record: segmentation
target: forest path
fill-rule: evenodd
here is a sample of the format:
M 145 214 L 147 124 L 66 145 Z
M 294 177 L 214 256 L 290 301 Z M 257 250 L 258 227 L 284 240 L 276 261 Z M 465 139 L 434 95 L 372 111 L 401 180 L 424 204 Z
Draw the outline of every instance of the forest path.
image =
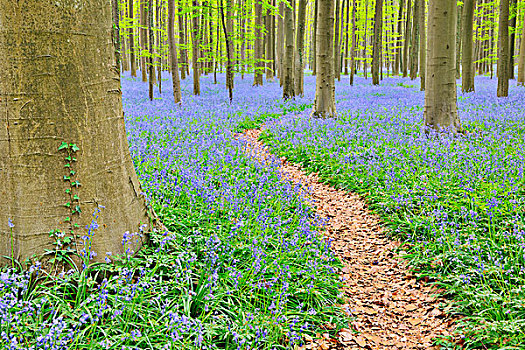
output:
M 447 302 L 435 296 L 437 292 L 436 288 L 418 280 L 410 273 L 406 262 L 395 252 L 400 243 L 386 237 L 378 217 L 369 211 L 364 201 L 358 195 L 339 190 L 320 182 L 316 174 L 308 175 L 298 166 L 281 159 L 281 173 L 285 179 L 301 184 L 316 207 L 316 211 L 321 217 L 329 219 L 324 234 L 332 240 L 332 249 L 345 265 L 340 272 L 344 280 L 345 304 L 351 312 L 349 328 L 360 332 L 355 333 L 349 329 L 344 329 L 338 334 L 337 339 L 308 339 L 307 344 L 299 349 L 375 349 L 440 349 L 432 345 L 432 339 L 440 335 L 448 336 L 452 334 L 455 325 L 452 318 L 447 316 L 440 308 L 440 304 Z M 262 130 L 251 129 L 237 136 L 247 141 L 251 153 L 263 163 L 273 157 L 258 139 Z

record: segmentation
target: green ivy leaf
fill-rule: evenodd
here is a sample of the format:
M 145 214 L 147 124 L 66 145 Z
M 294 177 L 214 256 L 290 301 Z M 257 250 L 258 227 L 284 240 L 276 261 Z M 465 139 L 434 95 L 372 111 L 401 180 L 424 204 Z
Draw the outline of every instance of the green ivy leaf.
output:
M 63 141 L 59 147 L 58 150 L 66 149 L 70 147 L 69 146 L 68 143 L 67 143 Z
M 69 181 L 70 179 L 70 177 L 65 175 L 64 174 L 64 179 L 65 181 Z
M 79 201 L 79 196 L 78 195 L 74 195 L 73 198 L 73 200 Z
M 66 217 L 65 220 L 65 222 L 70 222 L 71 220 L 71 218 L 70 217 Z
M 66 168 L 70 168 L 70 164 L 68 163 L 63 166 Z
M 72 203 L 68 202 L 64 204 L 64 206 L 69 208 L 71 205 L 71 204 Z
M 71 170 L 70 173 L 72 175 L 73 175 L 77 172 L 72 170 Z
M 71 148 L 73 152 L 76 152 L 80 150 L 80 148 L 75 144 L 71 144 Z
M 70 194 L 71 193 L 71 189 L 66 189 L 65 192 L 66 194 Z

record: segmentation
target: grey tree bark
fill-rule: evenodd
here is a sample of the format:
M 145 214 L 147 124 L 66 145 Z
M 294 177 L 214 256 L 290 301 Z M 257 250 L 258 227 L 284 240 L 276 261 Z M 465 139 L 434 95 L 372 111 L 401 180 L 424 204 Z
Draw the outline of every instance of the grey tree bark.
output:
M 318 0 L 313 0 L 314 2 L 314 9 L 313 30 L 313 40 L 312 38 L 313 44 L 313 61 L 312 59 L 313 64 L 312 71 L 312 75 L 316 76 L 316 54 L 317 50 L 316 45 L 317 21 L 318 15 Z
M 515 79 L 514 70 L 515 62 L 514 64 L 515 47 L 515 43 L 517 16 L 517 0 L 512 0 L 510 1 L 509 24 L 510 29 L 509 40 L 509 79 Z
M 420 72 L 420 91 L 424 91 L 426 87 L 426 39 L 427 41 L 426 34 L 426 0 L 417 0 L 420 4 L 419 18 L 420 38 L 419 50 Z
M 350 72 L 349 83 L 352 87 L 354 80 L 354 76 L 356 68 L 355 65 L 355 59 L 356 43 L 357 39 L 356 34 L 356 20 L 357 4 L 357 0 L 353 0 L 352 19 L 352 43 L 350 57 Z
M 519 85 L 524 86 L 525 82 L 525 33 L 522 33 L 519 50 L 518 66 L 518 70 L 517 83 Z M 523 28 L 525 28 L 525 15 L 524 17 Z
M 199 0 L 193 0 L 192 28 L 192 56 L 193 78 L 193 91 L 194 95 L 200 95 L 200 72 L 198 63 L 199 53 L 200 40 L 199 33 L 199 24 L 198 22 L 200 14 L 199 4 Z
M 294 34 L 293 21 L 294 21 L 292 8 L 286 4 L 285 9 L 284 27 L 285 45 L 285 51 L 283 63 L 283 99 L 289 99 L 295 97 L 294 82 L 293 70 L 294 46 Z
M 140 45 L 142 50 L 147 50 L 147 17 L 146 10 L 147 0 L 139 0 L 140 17 L 139 38 Z M 140 58 L 141 73 L 143 83 L 148 81 L 147 75 L 146 60 L 145 56 L 141 55 Z
M 278 23 L 277 30 L 277 45 L 276 49 L 278 62 L 278 76 L 281 87 L 283 84 L 283 69 L 284 65 L 283 65 L 285 49 L 284 46 L 284 17 L 285 5 L 282 1 L 279 5 Z
M 170 65 L 172 77 L 173 89 L 174 101 L 176 104 L 181 102 L 181 90 L 180 83 L 178 62 L 177 55 L 177 47 L 175 41 L 174 33 L 175 13 L 175 0 L 168 0 L 168 16 L 167 31 L 169 48 L 170 58 Z
M 402 76 L 407 78 L 408 74 L 408 53 L 409 45 L 411 38 L 411 25 L 410 27 L 411 19 L 411 0 L 407 0 L 407 18 L 405 24 L 405 34 L 403 50 L 402 71 Z
M 461 34 L 463 31 L 462 25 L 463 27 L 462 18 L 462 13 L 463 5 L 458 5 L 457 16 L 456 38 L 456 66 L 455 64 L 456 70 L 456 79 L 459 79 L 461 75 L 460 67 L 461 65 L 461 59 L 462 51 L 461 53 L 462 43 L 462 36 Z
M 428 18 L 427 59 L 424 119 L 424 126 L 440 130 L 443 128 L 449 128 L 454 132 L 459 132 L 463 130 L 457 113 L 457 104 L 455 70 L 455 47 L 456 25 L 457 21 L 456 14 L 457 8 L 455 0 L 430 0 L 429 5 Z
M 418 48 L 419 40 L 419 0 L 414 0 L 414 4 L 412 26 L 412 34 L 410 52 L 410 76 L 411 80 L 415 80 L 417 78 L 418 68 L 418 61 L 419 46 Z
M 136 57 L 135 56 L 135 46 L 134 39 L 133 26 L 129 26 L 131 27 L 128 30 L 129 36 L 130 58 L 131 76 L 133 77 L 137 77 Z M 131 21 L 134 22 L 134 18 L 133 20 L 134 15 L 133 0 L 129 0 L 128 7 L 128 16 Z
M 0 130 L 0 228 L 0 256 L 9 256 L 20 261 L 53 248 L 53 240 L 49 236 L 49 231 L 58 230 L 77 239 L 77 252 L 83 248 L 79 237 L 86 234 L 85 226 L 91 224 L 92 214 L 100 205 L 104 206 L 97 221 L 99 226 L 92 237 L 91 249 L 98 254 L 95 260 L 103 262 L 106 252 L 123 253 L 122 234 L 127 231 L 138 232 L 142 224 L 150 225 L 147 208 L 131 158 L 125 130 L 118 70 L 115 64 L 115 50 L 111 40 L 112 26 L 111 2 L 103 0 L 85 0 L 80 4 L 72 1 L 28 0 L 15 3 L 11 0 L 0 0 L 0 114 L 2 118 Z M 65 167 L 66 149 L 58 150 L 62 142 L 78 145 L 79 150 L 72 155 L 76 160 L 69 163 L 71 167 Z M 146 237 L 130 243 L 132 249 L 137 250 Z
M 497 97 L 504 97 L 508 96 L 509 80 L 509 32 L 508 28 L 509 6 L 509 0 L 500 0 L 500 7 L 498 44 L 498 51 L 497 74 L 498 78 Z
M 344 63 L 344 75 L 348 75 L 349 74 L 348 70 L 349 52 L 349 48 L 350 42 L 349 37 L 350 33 L 349 29 L 350 19 L 350 0 L 346 0 L 346 6 L 345 11 L 346 9 L 345 34 L 345 42 Z
M 380 57 L 382 45 L 382 16 L 383 0 L 376 0 L 375 8 L 374 27 L 374 33 L 372 65 L 372 75 L 373 85 L 379 85 L 379 73 Z
M 181 63 L 180 67 L 181 73 L 181 79 L 184 80 L 186 79 L 186 71 L 188 63 L 188 52 L 186 48 L 185 31 L 185 23 L 184 19 L 185 17 L 182 13 L 183 7 L 183 3 L 184 2 L 180 1 L 179 6 L 178 25 L 179 23 L 179 41 L 180 53 Z
M 475 91 L 475 85 L 474 81 L 475 71 L 475 67 L 473 61 L 473 25 L 476 0 L 464 0 L 462 14 L 463 32 L 461 33 L 462 37 L 461 41 L 463 50 L 462 61 L 462 92 L 470 92 Z
M 334 71 L 336 79 L 340 80 L 340 51 L 341 53 L 340 44 L 340 32 L 341 20 L 339 15 L 340 9 L 340 0 L 335 0 L 335 9 L 336 17 L 335 15 L 334 48 Z
M 334 41 L 334 4 L 333 0 L 318 0 L 317 37 L 317 56 L 316 60 L 317 66 L 316 92 L 312 115 L 319 118 L 336 117 L 335 94 L 334 65 L 333 53 Z
M 296 59 L 294 76 L 295 92 L 295 96 L 303 96 L 304 92 L 304 74 L 303 70 L 304 64 L 304 42 L 306 19 L 306 0 L 298 0 L 298 8 L 297 25 L 296 42 L 295 46 L 297 52 Z
M 264 46 L 263 48 L 262 19 L 262 4 L 261 0 L 255 0 L 254 3 L 255 26 L 254 33 L 255 37 L 254 48 L 254 81 L 253 86 L 263 86 L 263 73 L 264 69 L 263 54 Z
M 399 75 L 399 72 L 402 66 L 402 24 L 404 4 L 404 0 L 400 0 L 399 6 L 399 10 L 397 18 L 397 25 L 396 54 L 393 70 L 393 75 L 395 76 Z

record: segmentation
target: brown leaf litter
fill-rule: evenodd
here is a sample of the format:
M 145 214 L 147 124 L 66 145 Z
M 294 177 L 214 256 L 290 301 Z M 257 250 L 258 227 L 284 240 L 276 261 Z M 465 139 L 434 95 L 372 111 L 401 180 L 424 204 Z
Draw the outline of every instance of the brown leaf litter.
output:
M 329 220 L 324 234 L 332 240 L 332 249 L 345 265 L 339 272 L 344 279 L 345 306 L 350 312 L 350 321 L 348 327 L 339 331 L 336 339 L 330 338 L 328 334 L 318 334 L 316 339 L 305 337 L 306 344 L 296 349 L 375 349 L 439 349 L 439 346 L 432 346 L 434 338 L 440 336 L 451 336 L 455 328 L 455 319 L 443 312 L 440 304 L 447 304 L 446 300 L 435 296 L 440 290 L 421 281 L 417 281 L 405 262 L 396 251 L 400 243 L 389 238 L 385 234 L 379 218 L 370 212 L 362 198 L 355 194 L 336 189 L 319 181 L 317 174 L 307 175 L 299 166 L 292 164 L 281 158 L 281 171 L 283 178 L 302 185 L 320 216 Z M 273 157 L 268 151 L 268 147 L 259 142 L 260 130 L 249 130 L 238 136 L 246 140 L 251 153 L 264 163 Z

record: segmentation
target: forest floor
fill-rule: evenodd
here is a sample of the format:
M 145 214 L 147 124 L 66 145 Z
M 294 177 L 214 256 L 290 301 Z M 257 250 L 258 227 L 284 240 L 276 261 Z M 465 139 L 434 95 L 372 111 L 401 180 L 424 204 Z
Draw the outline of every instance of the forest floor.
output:
M 351 325 L 352 330 L 343 328 L 334 340 L 327 335 L 325 339 L 318 334 L 316 339 L 308 337 L 306 344 L 298 349 L 327 349 L 331 348 L 346 349 L 439 349 L 431 345 L 436 337 L 451 337 L 456 327 L 453 317 L 446 315 L 442 308 L 450 302 L 437 296 L 444 291 L 422 281 L 418 281 L 407 265 L 397 252 L 401 243 L 388 237 L 377 214 L 371 213 L 362 197 L 334 187 L 320 181 L 318 175 L 314 173 L 307 174 L 300 166 L 289 162 L 282 156 L 280 172 L 284 181 L 290 181 L 301 186 L 305 191 L 317 213 L 328 222 L 322 231 L 331 242 L 331 248 L 345 266 L 340 270 L 345 296 L 343 306 L 352 320 Z M 246 140 L 251 154 L 260 160 L 262 164 L 273 163 L 269 159 L 274 157 L 259 139 L 262 131 L 258 129 L 251 129 L 238 136 Z
M 525 89 L 511 84 L 508 98 L 496 98 L 496 79 L 476 77 L 476 93 L 458 93 L 458 112 L 467 134 L 459 136 L 421 134 L 424 98 L 417 81 L 392 76 L 373 87 L 370 80 L 358 76 L 351 87 L 346 76 L 336 83 L 337 118 L 317 119 L 309 117 L 315 93 L 315 77 L 306 74 L 304 95 L 284 102 L 278 81 L 265 81 L 264 86 L 254 88 L 252 76 L 236 77 L 233 103 L 229 101 L 222 74 L 201 76 L 201 95 L 192 95 L 192 79 L 182 80 L 183 103 L 175 106 L 169 74 L 164 72 L 161 94 L 157 85 L 153 101 L 148 100 L 148 85 L 126 73 L 122 77 L 123 102 L 131 156 L 148 201 L 168 230 L 150 233 L 150 242 L 137 253 L 118 256 L 96 251 L 112 264 L 85 261 L 86 269 L 65 271 L 52 279 L 37 265 L 26 272 L 7 268 L 0 270 L 0 347 L 12 349 L 222 349 L 233 350 L 338 349 L 418 349 L 436 347 L 442 349 L 522 349 L 525 342 L 525 132 Z M 102 206 L 95 209 L 85 245 L 97 234 L 99 217 L 109 223 Z M 66 259 L 68 253 L 56 242 L 54 256 Z

